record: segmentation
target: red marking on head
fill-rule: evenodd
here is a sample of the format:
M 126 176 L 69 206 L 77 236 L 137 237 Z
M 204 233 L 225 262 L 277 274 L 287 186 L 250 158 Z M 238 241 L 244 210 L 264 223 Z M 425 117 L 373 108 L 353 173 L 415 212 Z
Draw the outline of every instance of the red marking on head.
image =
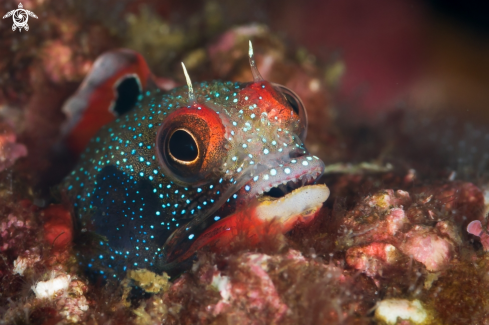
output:
M 280 123 L 288 123 L 293 120 L 299 118 L 297 114 L 292 109 L 288 104 L 282 94 L 277 91 L 268 81 L 263 81 L 259 82 L 254 82 L 247 85 L 240 93 L 240 105 L 250 105 L 256 103 L 260 110 L 258 115 L 264 112 L 267 114 L 269 120 Z

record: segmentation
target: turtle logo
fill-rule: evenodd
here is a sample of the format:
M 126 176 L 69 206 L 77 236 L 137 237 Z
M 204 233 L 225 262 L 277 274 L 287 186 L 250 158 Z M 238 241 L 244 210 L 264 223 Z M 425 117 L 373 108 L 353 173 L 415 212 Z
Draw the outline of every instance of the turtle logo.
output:
M 3 19 L 13 16 L 13 21 L 12 30 L 14 31 L 18 28 L 20 33 L 23 27 L 27 32 L 29 29 L 29 27 L 27 23 L 28 21 L 28 16 L 30 16 L 37 19 L 38 17 L 32 12 L 28 10 L 23 9 L 23 5 L 19 2 L 18 8 L 7 13 L 7 14 L 3 16 Z

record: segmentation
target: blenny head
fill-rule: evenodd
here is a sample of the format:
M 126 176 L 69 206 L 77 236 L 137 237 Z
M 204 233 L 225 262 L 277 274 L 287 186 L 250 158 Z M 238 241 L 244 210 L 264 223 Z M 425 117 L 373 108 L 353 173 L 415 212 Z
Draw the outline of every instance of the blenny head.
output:
M 273 200 L 287 195 L 297 189 L 314 183 L 324 170 L 324 164 L 319 158 L 310 155 L 304 146 L 307 126 L 306 111 L 299 97 L 289 89 L 263 80 L 256 68 L 250 42 L 250 60 L 254 81 L 249 83 L 215 82 L 191 84 L 188 77 L 188 86 L 177 88 L 166 94 L 147 91 L 135 109 L 121 116 L 105 127 L 92 139 L 77 168 L 65 181 L 64 185 L 68 193 L 75 201 L 75 208 L 82 229 L 91 230 L 105 237 L 100 243 L 103 252 L 95 257 L 88 256 L 91 265 L 97 262 L 103 267 L 123 271 L 127 268 L 147 268 L 157 270 L 167 270 L 169 266 L 188 258 L 188 249 L 206 230 L 243 207 L 256 204 L 264 199 Z M 308 202 L 296 202 L 306 209 Z
M 204 196 L 213 198 L 214 204 L 193 219 L 183 227 L 174 232 L 165 245 L 168 260 L 172 261 L 187 250 L 193 239 L 197 237 L 213 223 L 265 197 L 269 200 L 282 197 L 302 186 L 313 184 L 323 172 L 324 164 L 318 157 L 310 155 L 304 146 L 304 142 L 307 132 L 307 114 L 300 98 L 292 91 L 286 87 L 263 80 L 255 64 L 252 46 L 250 41 L 250 60 L 254 81 L 221 91 L 211 91 L 206 95 L 214 98 L 196 96 L 185 68 L 189 92 L 189 105 L 178 110 L 167 117 L 160 127 L 157 138 L 157 152 L 163 171 L 181 185 L 192 187 L 199 186 Z

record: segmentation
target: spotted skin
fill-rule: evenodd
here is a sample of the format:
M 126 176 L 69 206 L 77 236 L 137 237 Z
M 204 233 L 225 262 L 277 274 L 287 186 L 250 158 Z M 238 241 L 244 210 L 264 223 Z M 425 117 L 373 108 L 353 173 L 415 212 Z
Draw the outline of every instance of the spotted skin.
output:
M 148 91 L 134 109 L 102 128 L 90 142 L 78 165 L 62 184 L 66 194 L 74 203 L 79 232 L 100 234 L 97 251 L 83 256 L 90 269 L 105 276 L 116 277 L 131 268 L 145 268 L 155 271 L 167 270 L 169 265 L 181 262 L 179 258 L 192 243 L 204 230 L 242 205 L 249 205 L 266 191 L 289 180 L 305 179 L 310 182 L 315 181 L 322 173 L 324 166 L 321 160 L 308 154 L 300 136 L 306 127 L 304 122 L 275 87 L 266 81 L 248 83 L 216 82 L 194 84 L 195 102 L 189 101 L 188 87 L 181 87 L 165 94 L 159 90 Z M 162 135 L 166 130 L 178 128 L 181 123 L 202 138 L 202 163 L 197 167 L 179 166 L 175 169 L 166 162 L 168 148 L 162 144 Z

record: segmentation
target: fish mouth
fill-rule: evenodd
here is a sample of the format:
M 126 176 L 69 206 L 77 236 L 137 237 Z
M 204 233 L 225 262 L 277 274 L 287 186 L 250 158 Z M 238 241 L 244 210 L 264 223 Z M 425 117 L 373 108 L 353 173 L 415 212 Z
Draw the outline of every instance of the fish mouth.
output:
M 278 185 L 274 186 L 269 190 L 258 196 L 259 198 L 263 199 L 272 200 L 276 200 L 284 197 L 291 193 L 295 190 L 305 186 L 312 185 L 314 184 L 317 177 L 309 177 L 305 176 L 295 180 L 290 180 L 285 183 L 283 182 Z
M 236 191 L 229 194 L 236 200 L 230 200 L 228 195 L 223 197 L 228 200 L 223 204 L 217 205 L 218 208 L 201 221 L 191 224 L 194 220 L 174 232 L 168 239 L 164 246 L 168 265 L 187 259 L 190 255 L 187 251 L 192 245 L 195 238 L 200 238 L 212 225 L 228 218 L 244 207 L 248 206 L 254 202 L 258 217 L 263 221 L 269 221 L 277 217 L 277 213 L 281 214 L 280 222 L 285 229 L 289 229 L 294 222 L 299 218 L 304 220 L 312 218 L 329 195 L 329 189 L 324 185 L 313 185 L 324 172 L 324 163 L 317 156 L 305 155 L 293 159 L 268 166 L 261 165 L 260 172 L 255 175 L 251 175 L 248 181 Z
M 276 200 L 286 196 L 296 190 L 302 187 L 313 185 L 323 173 L 324 169 L 324 163 L 316 156 L 307 155 L 291 159 L 290 161 L 268 168 L 255 176 L 240 189 L 240 196 L 245 200 L 258 199 L 258 201 L 269 200 Z

